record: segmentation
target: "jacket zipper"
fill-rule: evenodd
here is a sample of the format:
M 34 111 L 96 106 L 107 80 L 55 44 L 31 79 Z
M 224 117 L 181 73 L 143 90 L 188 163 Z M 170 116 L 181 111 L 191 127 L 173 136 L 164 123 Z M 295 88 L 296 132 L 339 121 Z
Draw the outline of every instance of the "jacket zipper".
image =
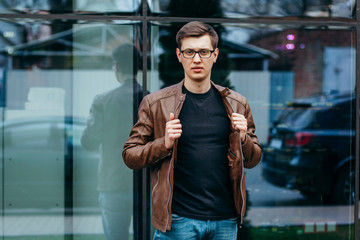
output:
M 240 182 L 240 191 L 242 199 L 242 204 L 240 218 L 240 223 L 243 224 L 243 216 L 245 203 L 244 196 L 242 188 L 242 186 L 244 175 L 244 166 L 242 166 L 242 174 Z M 244 162 L 244 158 L 242 146 L 241 139 L 240 142 L 240 149 L 242 161 Z M 235 112 L 233 107 L 226 96 L 225 95 L 225 99 L 228 104 L 233 112 Z
M 167 210 L 167 220 L 165 229 L 167 229 L 169 222 L 170 213 L 169 208 L 170 198 L 172 193 L 171 189 L 170 176 L 170 172 L 172 168 L 172 162 L 170 159 L 170 164 L 168 174 L 169 191 L 169 194 L 166 208 Z M 174 111 L 174 116 L 177 117 L 179 116 L 176 113 L 181 104 L 184 100 L 184 96 L 182 96 L 181 95 L 180 100 Z M 176 143 L 177 142 L 173 143 L 176 144 Z M 174 154 L 174 150 L 173 153 Z M 176 156 L 172 156 L 174 157 Z
M 168 174 L 169 191 L 169 192 L 167 204 L 167 208 L 166 206 L 167 212 L 167 220 L 165 230 L 167 229 L 169 222 L 169 216 L 170 214 L 169 209 L 169 205 L 171 194 L 171 188 L 170 177 L 170 173 L 172 166 L 172 162 L 170 159 L 170 164 Z
M 242 226 L 243 222 L 243 216 L 245 209 L 244 210 L 245 205 L 245 201 L 246 201 L 244 198 L 243 194 L 242 187 L 244 176 L 244 166 L 242 166 L 242 175 L 240 183 L 240 189 L 242 200 L 241 216 L 241 220 L 240 222 Z M 244 163 L 244 158 L 242 146 L 241 139 L 240 142 L 240 148 L 242 160 Z
M 153 196 L 154 191 L 157 186 L 159 182 L 160 169 L 159 168 L 158 172 L 157 176 L 158 175 L 156 184 L 155 185 L 152 191 L 151 196 Z

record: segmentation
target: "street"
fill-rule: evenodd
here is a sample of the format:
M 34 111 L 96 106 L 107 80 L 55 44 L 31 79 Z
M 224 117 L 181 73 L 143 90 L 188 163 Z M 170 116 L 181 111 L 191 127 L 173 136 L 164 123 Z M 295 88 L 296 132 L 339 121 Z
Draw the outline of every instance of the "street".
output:
M 278 226 L 291 225 L 304 226 L 327 225 L 326 229 L 333 229 L 340 225 L 346 225 L 354 222 L 352 214 L 354 206 L 340 205 L 334 205 L 324 204 L 321 199 L 307 199 L 303 196 L 298 191 L 281 188 L 271 185 L 261 178 L 261 163 L 253 169 L 246 169 L 245 172 L 248 197 L 248 201 L 247 214 L 244 220 L 250 222 L 251 226 Z

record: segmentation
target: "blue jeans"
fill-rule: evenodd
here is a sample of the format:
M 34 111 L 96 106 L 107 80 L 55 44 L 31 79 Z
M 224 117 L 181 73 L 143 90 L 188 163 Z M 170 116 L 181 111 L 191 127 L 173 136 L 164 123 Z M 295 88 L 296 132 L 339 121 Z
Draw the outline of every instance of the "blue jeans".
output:
M 172 219 L 171 230 L 164 233 L 158 230 L 157 229 L 154 236 L 154 240 L 188 240 L 192 239 L 196 240 L 205 239 L 228 240 L 236 240 L 237 236 L 237 219 L 235 218 L 224 220 L 215 221 L 209 220 L 197 220 L 179 216 L 175 214 L 172 214 Z
M 102 218 L 103 225 L 105 238 L 108 240 L 129 240 L 129 230 L 130 222 L 132 211 L 131 196 L 123 193 L 114 191 L 115 192 L 100 192 L 99 197 L 99 202 L 101 210 Z

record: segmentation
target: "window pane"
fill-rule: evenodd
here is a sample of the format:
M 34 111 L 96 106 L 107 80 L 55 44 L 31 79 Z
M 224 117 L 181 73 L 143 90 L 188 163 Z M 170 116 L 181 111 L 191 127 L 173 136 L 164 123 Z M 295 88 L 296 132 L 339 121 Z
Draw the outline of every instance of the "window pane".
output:
M 75 239 L 82 239 L 86 236 L 93 236 L 97 239 L 105 239 L 104 230 L 117 233 L 116 239 L 129 239 L 133 236 L 132 224 L 133 180 L 132 171 L 123 164 L 121 153 L 123 145 L 129 134 L 141 96 L 141 76 L 137 76 L 140 53 L 136 40 L 139 32 L 138 25 L 130 22 L 105 23 L 75 23 L 71 24 L 58 21 L 19 20 L 15 22 L 0 22 L 0 26 L 9 32 L 9 40 L 0 42 L 0 102 L 1 122 L 0 137 L 2 149 L 1 176 L 1 188 L 0 197 L 4 212 L 0 232 L 6 238 L 12 236 L 32 239 L 51 236 L 63 237 L 67 234 L 73 234 Z M 18 228 L 13 226 L 28 226 Z
M 96 12 L 103 13 L 108 13 L 110 12 L 118 14 L 134 15 L 135 13 L 139 11 L 140 0 L 105 0 L 101 1 L 87 0 L 65 0 L 61 1 L 57 0 L 44 0 L 40 1 L 32 0 L 27 1 L 19 0 L 12 1 L 4 0 L 0 0 L 0 12 L 9 14 L 10 13 L 18 14 L 37 13 L 42 14 L 57 13 L 92 13 Z
M 229 87 L 245 96 L 250 104 L 256 127 L 256 133 L 263 149 L 263 159 L 257 167 L 245 171 L 247 190 L 247 213 L 244 226 L 241 231 L 242 239 L 328 239 L 352 239 L 354 219 L 352 213 L 354 209 L 355 121 L 355 32 L 350 29 L 329 26 L 326 30 L 314 28 L 272 25 L 262 26 L 254 25 L 226 24 L 213 26 L 220 34 L 219 57 L 214 65 L 211 77 L 214 82 Z M 148 89 L 153 92 L 182 80 L 184 76 L 184 71 L 175 54 L 176 44 L 175 35 L 183 23 L 169 23 L 162 25 L 154 22 L 152 26 L 151 68 Z
M 133 235 L 132 223 L 133 201 L 133 172 L 124 163 L 122 159 L 122 149 L 133 125 L 134 117 L 142 97 L 141 78 L 137 76 L 140 57 L 140 52 L 135 40 L 139 31 L 136 25 L 129 24 L 117 25 L 94 24 L 74 25 L 73 29 L 82 33 L 73 35 L 73 44 L 86 46 L 85 50 L 79 49 L 83 54 L 73 52 L 73 76 L 74 80 L 73 89 L 73 115 L 80 118 L 87 117 L 86 129 L 81 133 L 81 141 L 74 142 L 74 183 L 79 183 L 74 186 L 74 211 L 78 221 L 84 225 L 80 228 L 73 231 L 80 236 L 87 231 L 97 234 L 101 227 L 97 206 L 100 205 L 104 232 L 104 236 L 108 239 L 131 239 Z M 93 216 L 97 216 L 97 231 L 87 225 L 88 217 L 83 215 L 83 210 Z M 86 154 L 91 154 L 87 158 L 82 147 L 88 150 Z M 93 49 L 92 53 L 86 49 Z
M 211 1 L 197 0 L 184 0 L 180 1 L 176 0 L 149 0 L 149 4 L 152 12 L 155 15 L 166 16 L 189 17 L 220 18 L 220 17 L 229 18 L 245 18 L 261 16 L 267 16 L 282 17 L 286 16 L 297 17 L 316 17 L 345 18 L 355 18 L 355 0 L 331 0 L 327 1 L 317 0 L 304 0 L 300 1 L 284 0 L 215 0 Z

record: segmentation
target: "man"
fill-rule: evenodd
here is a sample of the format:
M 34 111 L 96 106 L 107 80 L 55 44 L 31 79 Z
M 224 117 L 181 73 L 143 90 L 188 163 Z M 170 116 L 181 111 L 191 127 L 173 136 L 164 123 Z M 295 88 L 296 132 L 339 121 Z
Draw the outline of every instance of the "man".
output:
M 190 22 L 180 29 L 176 37 L 178 46 L 176 50 L 177 58 L 183 67 L 185 76 L 184 80 L 177 84 L 146 96 L 140 105 L 139 110 L 138 121 L 133 128 L 123 150 L 123 158 L 127 166 L 133 169 L 138 169 L 146 167 L 151 167 L 152 203 L 152 223 L 157 230 L 153 239 L 236 239 L 237 231 L 237 221 L 242 222 L 245 211 L 245 183 L 243 166 L 250 168 L 257 165 L 261 157 L 261 149 L 254 131 L 255 127 L 249 106 L 245 98 L 236 92 L 214 84 L 211 80 L 211 70 L 219 55 L 219 51 L 217 47 L 218 37 L 214 29 L 205 23 L 197 22 Z
M 120 161 L 122 149 L 119 149 L 118 144 L 124 144 L 128 136 L 128 133 L 133 124 L 133 112 L 137 109 L 142 97 L 142 89 L 136 80 L 136 76 L 139 56 L 137 49 L 131 44 L 122 44 L 113 50 L 112 55 L 114 62 L 113 68 L 116 78 L 120 85 L 119 87 L 98 95 L 94 99 L 91 107 L 87 125 L 82 135 L 81 142 L 84 147 L 89 150 L 97 150 L 100 145 L 101 155 L 99 164 L 98 175 L 99 204 L 101 209 L 104 233 L 107 240 L 129 239 L 129 231 L 132 209 L 132 185 L 128 183 L 132 181 L 132 171 L 126 167 L 122 160 Z

